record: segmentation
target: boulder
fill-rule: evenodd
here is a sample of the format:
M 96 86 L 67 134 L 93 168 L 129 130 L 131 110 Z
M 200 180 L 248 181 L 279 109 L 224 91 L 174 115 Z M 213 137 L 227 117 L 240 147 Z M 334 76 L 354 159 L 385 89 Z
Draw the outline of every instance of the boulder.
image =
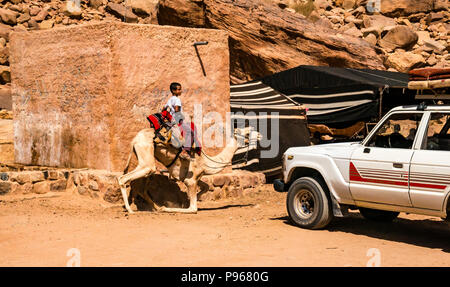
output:
M 448 27 L 450 24 L 447 24 L 447 28 L 445 24 L 441 23 L 438 24 L 435 24 L 428 26 L 427 30 L 436 33 L 434 34 L 438 34 L 441 33 L 445 35 L 449 32 Z
M 11 87 L 8 85 L 0 85 L 0 109 L 12 110 L 12 104 Z
M 331 22 L 326 18 L 320 18 L 319 20 L 314 23 L 317 25 L 319 25 L 327 29 L 332 29 L 333 27 Z
M 28 22 L 29 28 L 31 30 L 35 30 L 39 29 L 39 24 L 36 20 L 32 19 L 31 18 Z
M 395 19 L 390 18 L 382 15 L 364 15 L 363 18 L 363 24 L 364 28 L 376 28 L 382 30 L 384 27 L 389 26 L 395 26 L 396 24 Z
M 366 13 L 366 8 L 363 6 L 359 6 L 358 4 L 358 8 L 354 9 L 351 13 L 356 17 L 360 17 L 359 16 Z
M 50 185 L 48 181 L 43 181 L 41 182 L 40 182 L 33 184 L 32 192 L 38 194 L 44 194 L 50 191 Z
M 314 10 L 315 11 L 312 11 L 308 17 L 308 19 L 314 23 L 315 22 L 319 21 L 321 18 L 318 12 Z
M 435 0 L 434 5 L 434 10 L 438 11 L 441 10 L 445 10 L 443 11 L 447 10 L 448 12 L 449 8 L 449 1 L 447 0 Z
M 428 31 L 417 31 L 416 34 L 418 35 L 418 39 L 417 43 L 420 45 L 423 45 L 424 44 L 424 40 L 431 40 L 430 35 Z
M 99 7 L 103 5 L 103 1 L 101 0 L 89 0 L 89 6 L 93 8 L 98 9 Z
M 28 22 L 31 18 L 29 13 L 23 13 L 25 14 L 21 14 L 17 19 L 17 22 L 20 23 Z
M 336 24 L 343 24 L 344 22 L 343 18 L 339 17 L 341 16 L 334 15 L 333 16 L 329 16 L 328 19 L 329 19 L 331 23 Z
M 60 180 L 53 181 L 49 183 L 50 185 L 50 191 L 54 191 L 58 192 L 61 191 L 65 191 L 66 189 L 67 184 L 67 180 L 65 179 L 58 179 Z
M 4 84 L 12 82 L 11 81 L 10 67 L 2 65 L 0 65 L 0 84 Z
M 424 46 L 432 50 L 433 52 L 441 54 L 442 53 L 446 50 L 446 46 L 437 41 L 436 41 L 429 39 L 430 40 L 427 39 L 423 40 L 423 42 Z
M 381 34 L 381 29 L 377 27 L 370 27 L 372 28 L 367 28 L 361 29 L 361 31 L 364 37 L 365 37 L 370 34 L 374 34 L 377 39 Z
M 342 8 L 346 10 L 349 10 L 354 8 L 356 4 L 356 0 L 344 0 L 342 4 Z
M 10 182 L 6 182 L 0 181 L 0 195 L 3 195 L 11 192 L 11 187 L 12 183 Z
M 76 1 L 72 1 L 68 0 L 69 1 L 64 2 L 60 7 L 62 13 L 65 13 L 63 14 L 72 18 L 81 18 L 82 14 L 82 12 L 81 7 L 77 5 Z
M 17 5 L 12 5 L 8 7 L 10 8 L 9 9 L 13 11 L 21 13 L 22 11 L 22 10 L 21 6 Z
M 390 0 L 381 0 L 380 6 L 382 14 L 387 16 L 394 17 L 404 16 L 416 13 L 427 13 L 433 10 L 434 0 L 394 0 L 396 1 Z
M 362 37 L 362 33 L 357 27 L 353 26 L 352 28 L 348 29 L 343 33 L 349 35 L 350 35 L 354 37 Z
M 41 21 L 43 22 L 39 23 L 39 29 L 43 30 L 52 28 L 54 25 L 54 20 L 50 19 L 49 20 Z
M 131 8 L 123 6 L 123 5 L 110 2 L 111 3 L 108 3 L 106 7 L 106 11 L 112 14 L 118 18 L 125 22 L 135 23 L 138 22 L 138 17 L 132 12 Z
M 445 18 L 445 16 L 444 12 L 440 11 L 442 12 L 432 12 L 427 15 L 426 20 L 427 25 L 429 25 L 433 22 L 435 22 L 441 20 Z
M 398 20 L 398 24 L 401 25 L 405 25 L 411 28 L 413 28 L 411 22 L 406 18 L 401 18 L 399 19 Z
M 377 37 L 373 34 L 368 34 L 368 35 L 364 37 L 364 41 L 365 40 L 371 44 L 375 46 L 377 43 Z
M 301 15 L 287 12 L 262 1 L 242 0 L 207 0 L 201 1 L 187 0 L 161 0 L 159 5 L 158 22 L 162 25 L 184 26 L 217 29 L 228 31 L 230 35 L 230 43 L 231 77 L 234 82 L 250 80 L 304 64 L 311 65 L 343 66 L 356 68 L 383 69 L 382 60 L 373 47 L 364 40 L 352 37 L 311 22 Z
M 38 6 L 32 6 L 30 9 L 29 13 L 31 16 L 35 16 L 38 15 L 41 10 Z
M 13 28 L 11 26 L 0 23 L 0 37 L 4 38 L 7 41 L 9 41 L 9 33 L 13 31 Z
M 438 61 L 435 55 L 431 55 L 427 60 L 426 62 L 428 66 L 433 66 L 437 64 L 438 62 Z
M 30 182 L 34 183 L 42 181 L 46 180 L 45 179 L 43 172 L 39 171 L 30 171 L 28 172 L 30 177 Z
M 5 48 L 0 48 L 0 65 L 7 65 L 9 62 L 9 48 L 7 47 L 3 47 Z
M 332 6 L 332 4 L 330 0 L 316 0 L 314 1 L 314 5 L 316 9 L 317 10 L 322 9 L 326 10 L 331 8 Z
M 158 19 L 158 23 L 162 25 L 184 26 L 187 27 L 202 27 L 207 28 L 206 21 L 207 17 L 205 13 L 206 11 L 202 6 L 203 1 L 199 2 L 190 0 L 187 1 L 183 0 L 173 0 L 167 1 L 163 0 L 159 2 Z
M 410 28 L 404 25 L 400 25 L 393 28 L 388 31 L 380 41 L 379 45 L 383 48 L 391 49 L 400 48 L 407 50 L 411 48 L 417 43 L 418 39 L 418 35 Z
M 0 17 L 3 23 L 13 25 L 17 24 L 17 18 L 19 14 L 19 13 L 13 11 L 8 9 L 0 8 Z
M 39 13 L 35 16 L 32 18 L 38 22 L 40 22 L 46 19 L 49 14 L 47 10 L 48 9 L 41 9 Z M 66 2 L 68 3 L 72 3 L 74 2 L 68 1 Z
M 145 17 L 154 15 L 152 16 L 156 17 L 159 0 L 126 0 L 125 5 L 125 6 L 130 7 L 131 7 L 133 12 L 137 15 Z
M 388 67 L 391 67 L 402 73 L 406 73 L 415 68 L 418 68 L 426 64 L 425 59 L 420 55 L 411 52 L 397 51 L 396 52 L 388 56 L 386 63 Z

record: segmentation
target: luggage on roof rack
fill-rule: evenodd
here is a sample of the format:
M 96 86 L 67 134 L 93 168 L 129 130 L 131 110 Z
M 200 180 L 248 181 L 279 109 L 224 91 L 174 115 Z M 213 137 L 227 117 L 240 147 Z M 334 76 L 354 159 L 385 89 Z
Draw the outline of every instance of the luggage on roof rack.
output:
M 409 76 L 408 89 L 413 90 L 417 90 L 417 93 L 415 97 L 418 100 L 439 100 L 441 101 L 446 100 L 450 100 L 450 94 L 449 90 L 450 86 L 450 68 L 423 68 L 419 69 L 414 69 L 409 72 Z

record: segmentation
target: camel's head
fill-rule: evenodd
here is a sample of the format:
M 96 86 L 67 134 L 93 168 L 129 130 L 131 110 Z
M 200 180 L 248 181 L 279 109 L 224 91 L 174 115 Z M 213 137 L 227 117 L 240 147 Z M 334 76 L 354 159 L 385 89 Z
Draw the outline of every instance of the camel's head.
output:
M 235 128 L 234 131 L 234 137 L 239 143 L 250 144 L 255 144 L 263 138 L 261 134 L 253 127 L 249 126 L 250 127 L 240 128 Z

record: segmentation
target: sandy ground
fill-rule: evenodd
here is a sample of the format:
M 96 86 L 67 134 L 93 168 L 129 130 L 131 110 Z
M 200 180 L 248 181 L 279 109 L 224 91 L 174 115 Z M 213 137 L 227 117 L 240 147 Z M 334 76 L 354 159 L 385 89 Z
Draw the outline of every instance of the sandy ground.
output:
M 438 218 L 403 214 L 391 224 L 369 222 L 355 212 L 343 219 L 336 219 L 328 229 L 315 231 L 301 229 L 292 225 L 288 221 L 285 205 L 286 194 L 275 193 L 271 186 L 267 185 L 244 198 L 199 203 L 200 211 L 196 214 L 176 214 L 141 212 L 127 217 L 121 206 L 107 207 L 106 203 L 78 195 L 65 193 L 58 197 L 11 201 L 5 201 L 5 197 L 0 198 L 0 266 L 65 266 L 77 257 L 70 249 L 75 248 L 79 250 L 80 266 L 365 266 L 370 262 L 379 262 L 381 266 L 450 266 L 450 225 Z

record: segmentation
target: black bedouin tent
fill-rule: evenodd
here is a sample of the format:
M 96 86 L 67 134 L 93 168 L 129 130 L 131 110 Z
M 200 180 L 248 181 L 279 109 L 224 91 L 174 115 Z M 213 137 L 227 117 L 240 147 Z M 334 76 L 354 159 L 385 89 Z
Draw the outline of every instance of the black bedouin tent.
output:
M 233 158 L 233 168 L 238 168 L 262 172 L 269 176 L 276 176 L 280 174 L 282 169 L 281 157 L 287 148 L 295 146 L 303 146 L 310 145 L 310 135 L 306 124 L 324 124 L 330 127 L 343 128 L 350 126 L 359 121 L 377 121 L 388 111 L 395 106 L 415 104 L 415 93 L 408 89 L 408 74 L 378 70 L 343 68 L 320 66 L 302 66 L 298 67 L 261 78 L 247 83 L 231 86 L 231 102 L 232 120 L 245 120 L 245 126 L 249 125 L 251 120 L 259 120 L 267 117 L 264 113 L 276 112 L 280 115 L 276 116 L 279 121 L 279 152 L 274 158 L 263 158 L 260 153 L 268 149 L 260 144 L 252 144 L 246 148 L 240 148 Z M 268 120 L 268 134 L 264 140 L 271 139 L 271 124 Z M 307 121 L 303 115 L 304 107 L 308 108 Z M 257 129 L 261 132 L 259 124 Z
M 407 89 L 408 85 L 408 74 L 377 70 L 328 67 L 327 67 L 323 66 L 300 66 L 262 78 L 260 81 L 308 108 L 308 124 L 325 124 L 331 127 L 346 127 L 358 121 L 369 121 L 373 119 L 378 119 L 386 112 L 396 106 L 416 103 L 414 99 L 415 93 Z
M 304 107 L 280 93 L 259 81 L 254 81 L 243 84 L 237 85 L 232 85 L 230 96 L 231 117 L 234 127 L 244 127 L 253 126 L 263 137 L 262 141 L 256 141 L 256 133 L 252 134 L 249 145 L 238 149 L 232 161 L 232 167 L 246 170 L 263 172 L 268 177 L 280 175 L 282 171 L 282 156 L 286 149 L 293 146 L 301 146 L 310 145 L 309 131 L 307 127 Z

